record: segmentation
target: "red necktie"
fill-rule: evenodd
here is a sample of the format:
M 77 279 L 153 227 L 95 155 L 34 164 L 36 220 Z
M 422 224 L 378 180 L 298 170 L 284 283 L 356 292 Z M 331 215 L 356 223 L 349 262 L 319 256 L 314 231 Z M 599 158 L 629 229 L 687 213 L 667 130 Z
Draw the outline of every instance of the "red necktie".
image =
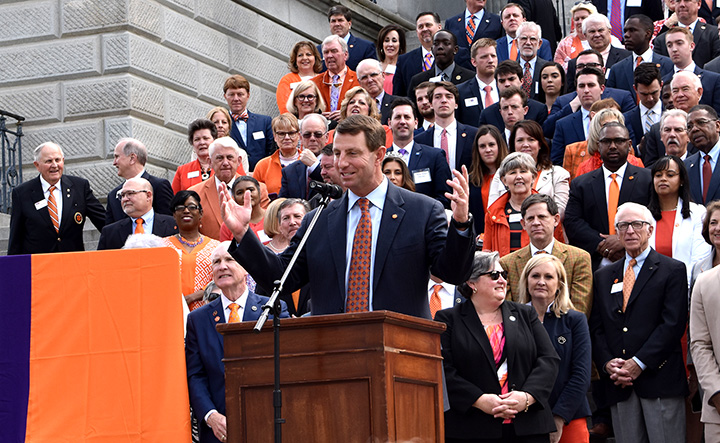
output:
M 704 156 L 703 169 L 703 203 L 707 204 L 707 196 L 712 175 L 713 171 L 710 162 L 711 156 L 707 154 Z
M 59 215 L 55 197 L 54 197 L 53 193 L 56 188 L 54 185 L 49 188 L 49 195 L 47 201 L 48 209 L 54 229 L 59 233 Z
M 532 81 L 532 77 L 530 71 L 530 63 L 526 61 L 525 63 L 523 79 L 522 80 L 522 88 L 525 92 L 526 93 L 528 98 L 530 98 L 530 94 Z
M 358 199 L 358 204 L 361 210 L 361 216 L 355 231 L 351 260 L 348 279 L 348 285 L 346 305 L 346 312 L 350 313 L 368 311 L 369 303 L 370 273 L 372 234 L 372 224 L 369 209 L 369 200 L 365 198 Z
M 442 288 L 442 285 L 436 283 L 433 288 L 433 293 L 430 298 L 429 305 L 431 313 L 431 318 L 435 319 L 434 318 L 437 311 L 442 309 L 441 300 L 439 296 L 439 292 Z
M 492 94 L 491 96 L 492 87 L 488 85 L 483 88 L 485 92 L 485 108 L 487 108 L 493 104 Z
M 623 41 L 623 25 L 621 17 L 622 12 L 621 9 L 621 0 L 612 0 L 610 10 L 611 34 L 618 38 L 619 40 Z
M 448 162 L 450 161 L 448 143 L 447 132 L 444 128 L 441 133 L 440 148 L 444 151 L 446 158 Z

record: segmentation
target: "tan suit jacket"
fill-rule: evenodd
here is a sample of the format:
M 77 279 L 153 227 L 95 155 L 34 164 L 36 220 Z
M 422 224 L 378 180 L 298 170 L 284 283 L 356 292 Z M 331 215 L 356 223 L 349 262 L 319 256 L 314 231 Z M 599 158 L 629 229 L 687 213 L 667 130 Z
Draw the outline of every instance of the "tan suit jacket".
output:
M 718 360 L 720 353 L 720 320 L 717 314 L 720 310 L 720 267 L 716 267 L 700 274 L 695 282 L 691 298 L 690 319 L 691 355 L 703 393 L 701 422 L 720 424 L 720 415 L 714 406 L 709 403 L 709 399 L 720 391 L 720 364 Z
M 555 240 L 552 254 L 561 260 L 565 268 L 569 285 L 569 295 L 576 309 L 589 317 L 592 304 L 592 268 L 590 255 L 582 249 L 565 244 Z M 501 258 L 500 263 L 508 273 L 508 291 L 507 298 L 513 301 L 519 301 L 519 287 L 520 277 L 525 266 L 531 257 L 530 247 L 529 245 Z

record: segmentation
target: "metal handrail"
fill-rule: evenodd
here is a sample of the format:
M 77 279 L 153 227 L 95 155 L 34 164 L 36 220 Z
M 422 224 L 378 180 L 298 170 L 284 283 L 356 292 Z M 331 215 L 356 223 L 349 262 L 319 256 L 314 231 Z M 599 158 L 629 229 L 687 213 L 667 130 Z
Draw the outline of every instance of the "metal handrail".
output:
M 21 154 L 23 130 L 22 129 L 22 123 L 26 118 L 8 111 L 0 110 L 0 147 L 1 151 L 0 178 L 0 211 L 6 213 L 10 213 L 11 209 L 11 194 L 14 188 L 22 183 L 22 158 Z M 14 131 L 7 128 L 7 119 L 10 118 L 16 120 L 16 128 Z M 14 140 L 10 141 L 13 136 Z

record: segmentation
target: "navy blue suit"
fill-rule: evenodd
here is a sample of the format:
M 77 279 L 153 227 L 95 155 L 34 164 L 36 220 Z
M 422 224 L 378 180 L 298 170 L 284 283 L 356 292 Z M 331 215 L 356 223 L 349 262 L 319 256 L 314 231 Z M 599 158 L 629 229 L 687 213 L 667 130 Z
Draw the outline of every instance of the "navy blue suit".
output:
M 153 189 L 153 209 L 157 214 L 171 215 L 170 202 L 174 194 L 171 186 L 168 180 L 153 176 L 146 171 L 140 177 L 149 181 Z M 121 202 L 117 197 L 117 192 L 121 190 L 124 182 L 108 193 L 105 217 L 105 224 L 110 224 L 128 218 L 122 209 Z
M 461 170 L 461 165 L 466 165 L 469 170 L 472 162 L 472 147 L 477 130 L 476 127 L 467 125 L 457 122 L 456 155 L 456 165 L 450 165 L 451 169 Z M 434 147 L 434 134 L 435 126 L 429 128 L 421 134 L 415 137 L 415 142 L 425 145 Z
M 504 122 L 501 115 L 499 103 L 495 103 L 483 111 L 480 116 L 479 126 L 486 124 L 490 124 L 496 126 L 502 133 L 505 128 Z M 524 119 L 537 121 L 542 126 L 548 116 L 547 107 L 546 105 L 535 100 L 530 99 L 528 102 L 528 111 L 525 115 Z
M 484 9 L 482 20 L 476 24 L 476 29 L 473 39 L 473 43 L 480 38 L 488 38 L 496 40 L 502 36 L 503 32 L 499 16 L 491 13 L 486 9 Z M 466 24 L 465 19 L 465 9 L 461 14 L 448 18 L 443 29 L 451 32 L 457 37 L 458 46 L 469 49 L 471 45 L 468 44 L 465 31 Z
M 572 114 L 561 119 L 557 123 L 554 136 L 552 140 L 551 153 L 551 159 L 554 165 L 562 165 L 564 158 L 565 147 L 569 144 L 580 141 L 585 140 L 584 125 L 582 116 L 582 112 L 579 110 Z
M 557 121 L 562 118 L 569 115 L 573 112 L 569 104 L 577 95 L 576 91 L 558 97 L 551 108 L 551 112 L 548 116 L 543 125 L 543 129 L 544 133 L 547 138 L 553 138 Z M 636 107 L 636 103 L 632 98 L 630 92 L 613 88 L 606 87 L 601 96 L 601 99 L 612 98 L 620 105 L 623 113 L 631 110 Z
M 436 76 L 435 71 L 435 64 L 429 70 L 421 72 L 413 76 L 410 81 L 407 92 L 407 96 L 415 103 L 415 96 L 414 89 L 421 83 L 427 81 Z M 472 71 L 463 67 L 455 60 L 455 65 L 450 78 L 448 81 L 456 85 L 461 84 L 475 77 L 475 71 Z
M 381 123 L 384 125 L 388 125 L 392 112 L 390 105 L 397 98 L 397 96 L 389 94 L 385 92 L 379 106 L 379 110 L 381 114 Z
M 298 160 L 283 168 L 282 167 L 281 188 L 277 197 L 294 198 L 300 198 L 308 200 L 315 194 L 313 190 L 309 192 L 309 183 L 307 171 L 308 167 Z M 319 163 L 309 176 L 309 180 L 323 181 L 320 172 L 320 167 Z
M 377 59 L 376 49 L 374 43 L 357 37 L 356 38 L 351 32 L 347 43 L 348 45 L 348 57 L 346 64 L 350 70 L 355 71 L 359 62 L 365 59 Z M 318 51 L 322 58 L 322 45 L 317 45 Z M 322 72 L 326 71 L 326 68 L 323 59 L 322 66 Z
M 484 108 L 485 91 L 481 92 L 478 81 L 475 75 L 471 79 L 457 86 L 460 98 L 456 112 L 456 119 L 461 123 L 479 127 L 480 116 Z M 469 105 L 469 101 L 475 103 Z
M 264 115 L 252 113 L 248 111 L 247 130 L 247 137 L 248 141 L 247 145 L 243 140 L 239 130 L 234 122 L 231 122 L 230 136 L 236 141 L 240 148 L 244 149 L 248 156 L 249 167 L 252 171 L 259 160 L 272 154 L 276 149 L 271 124 L 272 117 Z
M 628 129 L 632 128 L 633 135 L 631 136 L 632 142 L 632 147 L 637 147 L 644 134 L 644 130 L 640 113 L 640 108 L 638 105 L 637 107 L 628 112 L 623 113 L 625 120 L 625 125 Z M 647 165 L 644 158 L 645 154 L 643 151 L 642 156 L 643 164 Z M 659 116 L 657 116 L 658 122 L 659 120 Z
M 693 32 L 693 37 L 695 45 L 693 52 L 693 60 L 699 68 L 703 68 L 705 64 L 720 55 L 720 39 L 718 36 L 718 28 L 711 24 L 701 23 L 697 23 Z M 653 51 L 663 55 L 668 56 L 665 31 L 661 30 L 661 32 L 656 38 L 653 43 L 654 46 Z
M 427 292 L 427 284 L 430 272 L 448 283 L 458 284 L 466 280 L 469 275 L 474 249 L 474 235 L 472 231 L 461 234 L 452 226 L 448 229 L 448 222 L 442 204 L 424 195 L 409 191 L 389 183 L 374 253 L 374 270 L 371 285 L 373 293 L 372 310 L 387 310 L 429 319 L 430 315 Z M 341 313 L 345 311 L 346 264 L 348 197 L 347 191 L 342 198 L 332 201 L 319 218 L 286 283 L 289 293 L 309 283 L 312 296 L 311 309 L 312 315 Z M 256 235 L 245 235 L 239 245 L 231 245 L 229 253 L 264 287 L 271 287 L 273 281 L 279 278 L 293 255 L 314 214 L 309 212 L 287 250 L 278 256 L 261 244 Z M 398 264 L 402 264 L 402 272 L 396 272 Z
M 124 245 L 128 237 L 133 233 L 132 228 L 132 219 L 127 216 L 123 219 L 103 227 L 98 244 L 97 250 L 121 249 Z M 165 237 L 176 234 L 178 232 L 176 223 L 174 217 L 167 215 L 155 213 L 153 223 L 152 234 L 161 237 Z
M 399 56 L 396 67 L 396 71 L 393 77 L 393 95 L 400 96 L 407 96 L 408 89 L 412 77 L 422 71 L 423 64 L 422 53 L 422 46 Z M 410 97 L 414 100 L 414 92 Z
M 606 193 L 602 167 L 595 170 L 579 176 L 572 180 L 570 187 L 570 194 L 565 214 L 564 225 L 570 244 L 586 250 L 591 256 L 593 269 L 597 268 L 603 257 L 595 250 L 602 239 L 599 234 L 609 234 L 609 228 Z M 628 202 L 633 202 L 643 205 L 648 205 L 652 184 L 652 178 L 649 169 L 636 167 L 628 163 L 625 172 L 620 189 L 618 205 Z
M 691 193 L 694 202 L 701 204 L 706 206 L 709 202 L 720 199 L 720 168 L 717 164 L 713 172 L 709 186 L 706 200 L 702 199 L 703 189 L 700 172 L 702 167 L 704 153 L 700 151 L 686 158 L 684 162 L 689 174 L 690 186 Z
M 221 296 L 211 302 L 191 312 L 187 319 L 187 333 L 185 343 L 185 348 L 190 404 L 199 423 L 201 443 L 220 443 L 204 420 L 206 414 L 213 409 L 224 415 L 226 414 L 225 395 L 225 375 L 223 362 L 224 354 L 223 336 L 215 330 L 217 324 L 226 323 Z M 262 312 L 262 306 L 267 302 L 268 298 L 249 292 L 243 314 L 243 321 L 257 320 Z M 283 301 L 281 318 L 288 318 L 286 305 Z
M 452 178 L 450 170 L 444 153 L 441 149 L 430 146 L 420 144 L 415 141 L 411 150 L 408 168 L 412 177 L 415 181 L 415 173 L 427 170 L 430 174 L 430 181 L 422 183 L 415 182 L 416 192 L 424 194 L 441 202 L 445 208 L 450 208 L 450 204 L 443 193 L 452 191 L 445 181 Z M 392 147 L 388 150 L 392 153 Z
M 545 314 L 543 323 L 552 344 L 560 359 L 560 364 L 557 377 L 549 401 L 553 415 L 557 415 L 563 418 L 565 422 L 591 415 L 591 411 L 585 394 L 590 386 L 591 364 L 592 356 L 590 335 L 587 320 L 583 314 L 574 310 L 570 311 L 558 318 L 551 312 Z
M 698 104 L 704 104 L 712 107 L 716 109 L 720 109 L 720 74 L 710 71 L 702 69 L 696 66 L 694 72 L 700 79 L 703 89 L 703 93 Z M 671 73 L 663 77 L 663 83 L 670 83 L 675 73 L 671 71 Z
M 497 39 L 497 46 L 496 50 L 498 59 L 498 63 L 502 61 L 510 59 L 508 51 L 507 35 Z M 542 37 L 542 43 L 540 47 L 537 52 L 537 57 L 541 59 L 548 60 L 553 60 L 553 53 L 549 41 Z M 519 56 L 519 48 L 518 50 L 518 58 Z
M 17 186 L 12 192 L 12 208 L 7 255 L 60 252 L 84 251 L 83 228 L 86 218 L 90 218 L 94 226 L 99 230 L 105 225 L 104 208 L 93 194 L 88 181 L 79 177 L 63 175 L 58 183 L 62 197 L 62 206 L 59 233 L 55 231 L 47 206 L 35 206 L 46 199 L 38 176 Z
M 632 52 L 627 50 L 611 46 L 605 65 L 605 69 L 611 73 L 613 66 L 626 58 L 631 56 Z M 565 86 L 565 90 L 567 94 L 576 90 L 576 72 L 577 58 L 568 61 L 568 65 Z
M 637 101 L 637 97 L 634 88 L 634 67 L 633 56 L 623 59 L 615 64 L 610 70 L 606 85 L 608 87 L 629 91 L 631 93 L 633 100 Z M 653 52 L 652 57 L 652 63 L 656 64 L 660 70 L 661 76 L 663 79 L 668 75 L 672 75 L 674 66 L 670 58 Z

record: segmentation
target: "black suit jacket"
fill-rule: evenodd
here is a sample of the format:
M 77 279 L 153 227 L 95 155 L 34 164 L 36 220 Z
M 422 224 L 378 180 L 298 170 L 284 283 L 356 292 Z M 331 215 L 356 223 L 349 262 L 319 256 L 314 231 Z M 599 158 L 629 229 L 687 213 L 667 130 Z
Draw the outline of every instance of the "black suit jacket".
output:
M 702 69 L 696 66 L 694 72 L 698 76 L 701 81 L 703 93 L 698 104 L 704 104 L 712 107 L 716 109 L 720 109 L 720 74 Z M 674 71 L 662 78 L 664 83 L 670 83 L 674 75 Z
M 461 165 L 465 165 L 469 169 L 472 162 L 472 147 L 477 130 L 476 127 L 467 125 L 457 122 L 456 153 L 455 157 L 456 159 L 455 165 L 449 165 L 453 169 L 461 170 Z M 435 126 L 433 126 L 415 137 L 415 142 L 420 144 L 434 147 L 434 136 Z
M 627 50 L 611 46 L 605 66 L 606 71 L 611 71 L 611 68 L 617 63 L 626 58 L 631 56 L 632 52 Z M 576 87 L 575 83 L 576 79 L 576 73 L 577 57 L 569 61 L 567 71 L 565 85 L 565 93 L 576 92 Z
M 383 98 L 380 104 L 379 109 L 381 116 L 381 123 L 384 125 L 388 125 L 389 120 L 392 112 L 390 108 L 390 103 L 397 98 L 397 96 L 388 94 L 389 93 L 384 93 Z
M 614 88 L 628 91 L 632 94 L 633 100 L 637 101 L 637 96 L 634 87 L 634 66 L 633 57 L 626 57 L 615 64 L 609 73 L 606 84 L 606 87 Z M 673 63 L 669 58 L 653 52 L 652 61 L 659 69 L 663 78 L 667 75 L 672 75 L 674 67 Z
M 497 127 L 502 132 L 504 131 L 505 127 L 500 111 L 499 102 L 482 111 L 478 127 L 486 124 L 490 124 Z M 524 118 L 528 120 L 533 120 L 537 122 L 542 126 L 548 116 L 547 105 L 531 99 L 528 102 L 528 112 L 526 113 Z
M 444 153 L 441 149 L 425 145 L 415 142 L 410 153 L 408 168 L 414 181 L 416 192 L 424 194 L 441 202 L 443 206 L 449 209 L 451 205 L 444 194 L 451 191 L 445 180 L 452 179 L 450 169 Z M 430 180 L 426 182 L 418 183 L 419 174 L 428 171 L 430 175 Z M 388 150 L 390 152 L 394 151 L 392 145 Z
M 473 43 L 481 38 L 489 38 L 495 41 L 502 36 L 503 32 L 499 15 L 490 13 L 487 9 L 484 9 L 482 20 L 477 24 L 475 33 L 473 37 Z M 465 20 L 465 9 L 460 14 L 447 19 L 443 28 L 456 36 L 459 47 L 468 49 L 472 46 L 467 41 L 465 30 L 466 25 Z
M 374 43 L 357 37 L 351 33 L 347 43 L 348 45 L 348 57 L 346 64 L 350 70 L 355 71 L 359 62 L 365 59 L 377 59 L 377 55 Z M 317 49 L 322 58 L 322 45 L 317 45 Z M 326 67 L 323 59 L 322 64 L 322 72 L 326 71 Z
M 556 50 L 558 42 L 563 36 L 557 12 L 555 8 L 555 3 L 551 0 L 515 0 L 515 3 L 521 5 L 525 13 L 527 21 L 531 21 L 536 23 L 541 26 L 543 38 L 548 40 L 551 46 L 551 53 L 554 54 Z
M 702 197 L 702 185 L 700 172 L 702 167 L 704 153 L 700 152 L 696 152 L 685 159 L 685 165 L 688 171 L 690 183 L 690 188 L 693 199 L 693 201 L 706 206 L 709 202 L 720 199 L 720 168 L 717 164 L 713 172 L 710 182 L 706 201 Z
M 471 406 L 484 393 L 501 394 L 492 348 L 472 302 L 468 300 L 454 307 L 436 312 L 435 320 L 446 324 L 447 328 L 440 338 L 449 401 L 451 409 L 445 413 L 446 438 L 473 438 L 479 436 L 500 440 L 502 433 L 502 421 Z M 501 305 L 505 338 L 504 354 L 507 359 L 509 390 L 526 391 L 538 401 L 528 411 L 518 414 L 513 422 L 515 433 L 519 436 L 548 433 L 555 429 L 549 402 L 549 396 L 558 370 L 559 358 L 553 348 L 547 333 L 538 319 L 533 307 L 506 301 Z
M 93 193 L 87 180 L 79 177 L 63 175 L 59 183 L 62 197 L 62 209 L 59 232 L 55 231 L 46 205 L 35 205 L 39 202 L 46 202 L 39 176 L 21 184 L 12 191 L 12 207 L 8 248 L 8 255 L 59 252 L 84 251 L 83 229 L 86 218 L 89 217 L 96 228 L 100 231 L 105 224 L 105 210 Z
M 626 21 L 631 15 L 638 14 L 643 14 L 649 16 L 654 21 L 661 20 L 663 17 L 663 9 L 662 0 L 643 0 L 640 7 L 625 7 L 624 18 Z M 592 0 L 592 4 L 596 6 L 598 13 L 608 16 L 607 0 Z
M 718 36 L 718 28 L 712 25 L 698 22 L 694 30 L 693 34 L 695 45 L 693 52 L 693 60 L 699 68 L 703 68 L 705 64 L 720 55 L 720 39 Z M 654 51 L 662 55 L 668 56 L 666 41 L 666 34 L 663 32 L 654 39 Z
M 393 94 L 397 96 L 407 96 L 408 91 L 408 87 L 413 76 L 421 72 L 422 72 L 423 63 L 422 54 L 422 46 L 399 56 L 396 67 L 396 71 L 393 77 Z M 410 97 L 414 98 L 414 91 Z
M 603 257 L 595 250 L 602 239 L 599 234 L 609 234 L 609 228 L 606 193 L 602 167 L 591 172 L 579 176 L 572 180 L 570 187 L 570 194 L 565 213 L 564 226 L 571 245 L 579 247 L 587 251 L 592 256 L 593 270 L 597 268 Z M 626 202 L 633 202 L 643 205 L 648 205 L 652 184 L 652 178 L 649 170 L 627 164 L 620 190 L 618 206 Z
M 168 180 L 156 177 L 145 171 L 141 177 L 149 181 L 153 189 L 153 208 L 157 214 L 171 215 L 170 202 L 174 194 L 171 186 Z M 127 216 L 122 209 L 121 203 L 117 196 L 117 192 L 120 191 L 124 183 L 111 190 L 107 197 L 107 206 L 105 216 L 105 223 L 109 225 L 117 221 L 127 218 Z
M 688 393 L 681 341 L 687 324 L 688 309 L 686 268 L 683 263 L 651 250 L 636 278 L 625 312 L 622 311 L 623 297 L 622 289 L 613 288 L 614 284 L 623 281 L 625 260 L 621 260 L 596 271 L 594 277 L 594 299 L 590 322 L 594 361 L 600 374 L 604 392 L 609 405 L 626 400 L 633 391 L 641 398 L 685 397 Z M 622 388 L 615 385 L 603 369 L 607 362 L 614 358 L 629 359 L 636 356 L 647 367 L 630 387 Z
M 551 62 L 540 58 L 537 58 L 534 71 L 532 80 L 531 89 L 530 99 L 537 99 L 540 92 L 541 85 L 540 82 L 540 75 L 543 68 L 546 65 Z M 524 71 L 524 61 L 520 57 L 519 62 Z
M 456 119 L 461 123 L 473 126 L 479 126 L 481 112 L 485 109 L 484 105 L 485 91 L 480 91 L 480 87 L 476 76 L 474 74 L 471 79 L 458 85 L 459 99 L 458 107 L 456 111 Z
M 132 233 L 132 219 L 127 216 L 123 219 L 103 227 L 98 244 L 97 250 L 122 249 L 127 239 Z M 172 216 L 155 213 L 153 223 L 152 234 L 161 237 L 165 237 L 176 234 L 178 232 L 175 220 Z
M 417 74 L 411 78 L 410 83 L 406 92 L 408 97 L 415 102 L 415 95 L 414 90 L 421 82 L 428 81 L 435 76 L 435 65 L 428 70 Z M 449 80 L 453 84 L 458 85 L 469 80 L 475 76 L 475 72 L 465 68 L 456 63 L 451 76 Z
M 658 159 L 666 154 L 665 147 L 661 139 L 660 128 L 660 123 L 658 122 L 650 128 L 650 131 L 645 135 L 645 139 L 642 148 L 640 152 L 643 163 L 646 168 L 650 168 Z M 638 109 L 625 114 L 626 122 L 626 126 L 637 125 L 641 125 L 639 111 L 639 106 Z M 688 156 L 698 151 L 690 141 L 687 146 L 687 150 Z M 640 132 L 641 135 L 634 136 L 639 142 L 642 137 L 642 132 Z M 631 122 L 628 122 L 628 114 L 636 114 L 631 116 Z
M 424 195 L 409 191 L 389 183 L 376 243 L 372 287 L 372 310 L 387 310 L 430 319 L 430 313 L 427 294 L 427 283 L 430 271 L 444 281 L 457 284 L 466 280 L 470 273 L 474 248 L 474 232 L 458 233 L 454 227 L 449 227 L 442 204 Z M 342 198 L 332 201 L 319 218 L 286 283 L 286 291 L 291 292 L 309 283 L 312 296 L 311 311 L 313 315 L 340 313 L 345 311 L 348 195 L 347 191 Z M 260 243 L 256 235 L 245 235 L 239 245 L 231 245 L 229 252 L 254 277 L 258 284 L 266 289 L 271 288 L 274 281 L 280 278 L 314 215 L 312 211 L 307 215 L 288 248 L 281 255 L 276 255 Z M 403 264 L 403 272 L 395 272 L 399 263 Z

